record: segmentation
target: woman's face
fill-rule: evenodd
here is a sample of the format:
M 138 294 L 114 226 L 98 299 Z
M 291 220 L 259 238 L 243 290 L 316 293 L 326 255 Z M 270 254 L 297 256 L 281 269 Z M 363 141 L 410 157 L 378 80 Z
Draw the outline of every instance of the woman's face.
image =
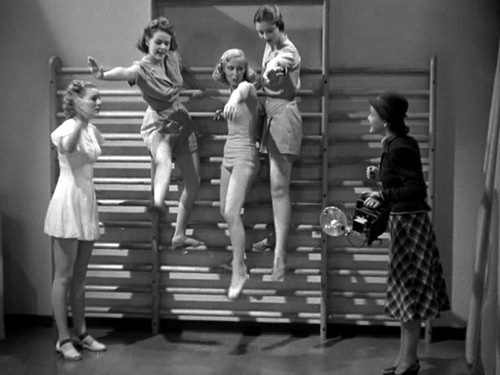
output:
M 370 126 L 370 133 L 383 133 L 385 129 L 385 120 L 382 119 L 377 112 L 373 107 L 374 106 L 370 106 L 370 109 L 369 114 L 367 119 L 368 119 Z
M 91 119 L 99 113 L 101 102 L 99 91 L 93 87 L 86 88 L 84 93 L 81 97 L 77 97 L 75 103 L 78 115 L 85 119 Z
M 224 66 L 224 73 L 228 82 L 233 89 L 235 88 L 243 81 L 246 69 L 246 65 L 244 59 L 240 57 L 235 57 L 226 62 Z
M 268 21 L 263 21 L 261 22 L 255 22 L 255 28 L 259 35 L 259 37 L 267 43 L 273 46 L 277 44 L 281 36 L 281 32 L 278 28 L 276 24 Z
M 171 41 L 172 38 L 170 34 L 160 30 L 157 30 L 153 35 L 148 41 L 148 52 L 151 57 L 158 61 L 162 61 L 165 57 L 170 49 Z

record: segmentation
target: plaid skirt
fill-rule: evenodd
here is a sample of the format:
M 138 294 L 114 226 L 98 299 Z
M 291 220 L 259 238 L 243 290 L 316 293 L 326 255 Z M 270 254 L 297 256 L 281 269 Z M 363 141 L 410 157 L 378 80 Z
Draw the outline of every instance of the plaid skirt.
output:
M 451 309 L 443 275 L 443 270 L 440 260 L 434 231 L 429 216 L 425 211 L 421 213 L 402 214 L 391 215 L 389 225 L 391 237 L 390 252 L 390 258 L 385 308 L 385 313 L 393 318 L 404 322 L 433 319 L 439 317 L 441 312 Z

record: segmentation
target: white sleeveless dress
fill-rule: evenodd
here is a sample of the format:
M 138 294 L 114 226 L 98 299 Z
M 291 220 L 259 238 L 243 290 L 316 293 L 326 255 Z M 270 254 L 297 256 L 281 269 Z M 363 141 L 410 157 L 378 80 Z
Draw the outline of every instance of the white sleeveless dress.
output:
M 75 152 L 67 153 L 61 147 L 61 139 L 70 133 L 74 127 L 75 120 L 69 118 L 51 134 L 52 143 L 57 147 L 60 171 L 58 181 L 54 193 L 50 202 L 45 220 L 44 232 L 50 236 L 58 238 L 68 238 L 89 241 L 97 240 L 100 234 L 96 196 L 93 184 L 93 165 L 101 154 L 101 146 L 104 139 L 95 126 L 89 123 L 86 129 L 82 129 Z

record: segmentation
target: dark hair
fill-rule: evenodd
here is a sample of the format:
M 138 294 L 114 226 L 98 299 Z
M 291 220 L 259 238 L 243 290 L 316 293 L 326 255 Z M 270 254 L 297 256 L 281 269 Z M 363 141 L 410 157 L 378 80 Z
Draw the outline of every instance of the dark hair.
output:
M 255 81 L 256 77 L 256 73 L 252 68 L 248 66 L 248 62 L 243 51 L 239 49 L 230 49 L 225 51 L 221 57 L 216 65 L 212 74 L 213 79 L 219 82 L 228 84 L 227 78 L 224 71 L 225 64 L 229 62 L 232 58 L 240 58 L 244 59 L 245 65 L 245 69 L 244 80 L 251 83 Z
M 406 124 L 404 120 L 399 120 L 401 121 L 388 121 L 387 124 L 387 128 L 392 132 L 399 135 L 405 135 L 410 132 L 409 131 L 410 129 Z
M 77 113 L 75 106 L 75 99 L 78 97 L 84 97 L 87 88 L 95 88 L 95 86 L 92 82 L 79 80 L 73 80 L 68 86 L 64 92 L 63 101 L 63 109 L 66 119 L 74 117 Z
M 170 50 L 174 52 L 177 48 L 176 35 L 174 26 L 170 22 L 166 17 L 161 17 L 152 20 L 144 29 L 143 34 L 141 38 L 136 44 L 137 48 L 142 52 L 147 54 L 149 52 L 147 41 L 152 38 L 154 34 L 158 31 L 163 31 L 171 36 Z
M 374 99 L 369 100 L 370 103 L 382 119 L 386 121 L 389 131 L 398 134 L 406 134 L 409 132 L 409 128 L 405 123 L 406 114 L 408 110 L 409 104 L 407 99 L 397 91 L 388 90 L 383 92 Z
M 284 31 L 285 25 L 283 17 L 279 9 L 276 5 L 271 5 L 267 4 L 260 7 L 256 12 L 254 16 L 254 23 L 266 21 L 272 23 L 276 25 L 280 31 Z

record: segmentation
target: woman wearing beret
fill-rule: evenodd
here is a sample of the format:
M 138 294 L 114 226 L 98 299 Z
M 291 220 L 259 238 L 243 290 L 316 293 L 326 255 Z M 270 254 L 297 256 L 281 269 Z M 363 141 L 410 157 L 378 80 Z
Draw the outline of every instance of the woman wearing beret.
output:
M 377 208 L 383 201 L 390 205 L 391 211 L 389 226 L 391 240 L 385 309 L 387 315 L 401 322 L 401 334 L 399 352 L 393 365 L 383 371 L 384 375 L 400 374 L 409 375 L 416 375 L 420 368 L 417 351 L 422 321 L 439 317 L 441 312 L 450 309 L 449 299 L 446 291 L 443 273 L 433 227 L 428 214 L 430 208 L 426 201 L 427 194 L 426 183 L 424 179 L 418 142 L 408 134 L 410 128 L 404 123 L 409 101 L 398 92 L 386 91 L 376 98 L 369 101 L 371 105 L 368 120 L 370 124 L 370 133 L 379 133 L 384 136 L 382 142 L 383 150 L 379 167 L 371 166 L 367 168 L 367 178 L 379 178 L 382 184 L 381 191 L 370 193 L 364 204 L 367 208 Z

